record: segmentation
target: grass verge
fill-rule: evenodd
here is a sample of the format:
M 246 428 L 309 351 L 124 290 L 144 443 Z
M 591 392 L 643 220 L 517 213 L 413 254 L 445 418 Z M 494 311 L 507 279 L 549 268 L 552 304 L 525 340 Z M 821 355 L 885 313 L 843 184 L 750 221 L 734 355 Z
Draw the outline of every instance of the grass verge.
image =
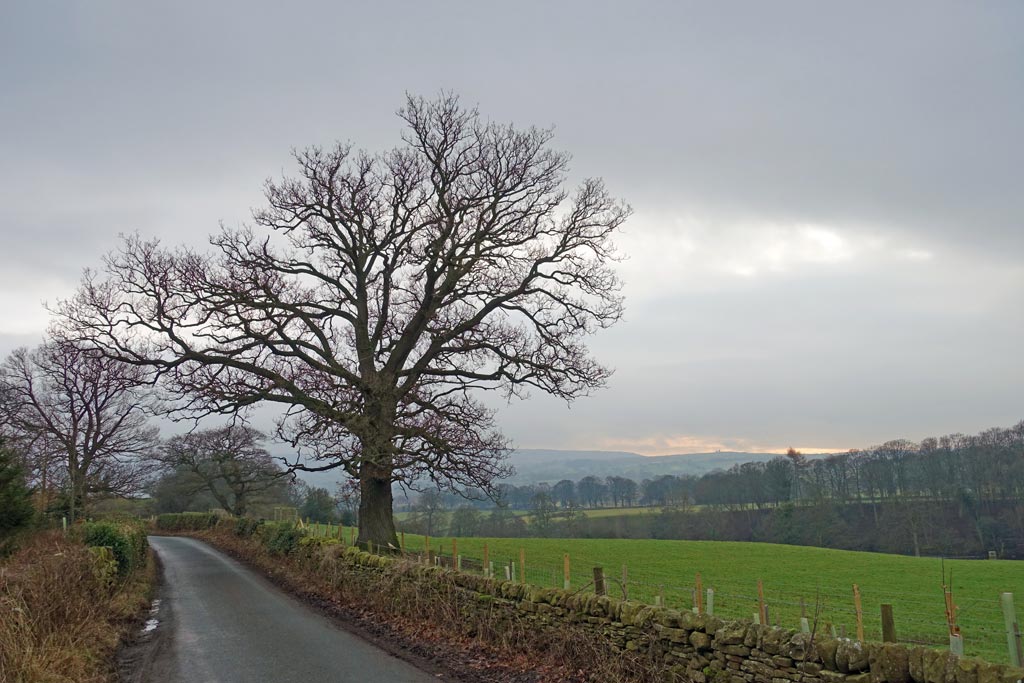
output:
M 155 581 L 154 562 L 147 552 L 137 569 L 123 576 L 110 567 L 111 554 L 100 552 L 58 532 L 44 532 L 34 536 L 0 567 L 0 681 L 7 683 L 108 683 L 116 680 L 116 651 L 123 638 L 136 623 L 138 615 L 148 606 Z

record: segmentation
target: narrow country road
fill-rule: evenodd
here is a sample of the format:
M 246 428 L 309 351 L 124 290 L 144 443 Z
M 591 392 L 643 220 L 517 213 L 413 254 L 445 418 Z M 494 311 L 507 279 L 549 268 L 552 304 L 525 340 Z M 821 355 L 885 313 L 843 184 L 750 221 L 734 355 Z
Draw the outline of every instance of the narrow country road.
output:
M 363 681 L 422 683 L 439 680 L 332 624 L 330 620 L 284 593 L 258 575 L 199 540 L 177 537 L 150 537 L 150 542 L 163 564 L 165 581 L 160 612 L 163 644 L 150 673 L 151 681 L 165 683 L 305 683 Z

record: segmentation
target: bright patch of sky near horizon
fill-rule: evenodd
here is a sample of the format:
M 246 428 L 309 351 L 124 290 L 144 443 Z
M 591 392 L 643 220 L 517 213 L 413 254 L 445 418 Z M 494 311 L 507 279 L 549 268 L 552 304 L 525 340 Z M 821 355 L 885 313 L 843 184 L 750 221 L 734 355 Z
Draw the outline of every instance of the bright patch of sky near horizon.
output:
M 36 340 L 47 322 L 40 302 L 71 294 L 83 266 L 95 267 L 122 231 L 198 245 L 220 220 L 235 226 L 259 203 L 262 179 L 289 170 L 289 148 L 344 139 L 373 150 L 395 145 L 401 127 L 393 114 L 406 91 L 428 95 L 450 88 L 494 119 L 556 126 L 555 146 L 573 153 L 575 176 L 599 175 L 637 210 L 619 241 L 628 307 L 625 322 L 593 339 L 595 354 L 617 370 L 608 388 L 569 407 L 541 395 L 500 408 L 500 425 L 521 447 L 625 449 L 649 454 L 722 450 L 840 449 L 1015 423 L 1024 417 L 1024 368 L 1017 348 L 1024 332 L 1024 192 L 1020 191 L 1024 109 L 1024 5 L 1011 2 L 839 6 L 816 3 L 518 3 L 513 7 L 480 3 L 343 5 L 336 3 L 63 2 L 22 0 L 0 7 L 0 193 L 0 353 Z

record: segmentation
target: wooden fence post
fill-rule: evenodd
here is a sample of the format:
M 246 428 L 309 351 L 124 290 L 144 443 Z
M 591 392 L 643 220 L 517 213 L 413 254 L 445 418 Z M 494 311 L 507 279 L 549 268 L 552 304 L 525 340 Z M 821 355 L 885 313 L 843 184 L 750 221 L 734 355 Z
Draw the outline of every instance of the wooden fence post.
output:
M 695 605 L 697 613 L 700 614 L 704 612 L 702 581 L 701 574 L 697 571 L 695 579 L 696 604 Z
M 568 553 L 565 553 L 563 559 L 563 590 L 570 590 L 571 586 L 570 575 L 570 557 Z
M 627 600 L 629 599 L 628 584 L 628 572 L 627 565 L 623 564 L 622 567 L 622 577 L 621 581 L 622 585 L 623 599 Z
M 593 572 L 595 593 L 598 595 L 605 595 L 605 582 L 603 568 L 599 566 L 593 568 Z
M 857 640 L 863 643 L 864 639 L 863 614 L 862 609 L 861 597 L 858 585 L 854 583 L 853 587 L 854 599 L 854 603 L 856 615 Z
M 521 547 L 519 555 L 520 559 L 520 584 L 526 584 L 526 571 L 525 548 Z
M 882 642 L 893 643 L 897 642 L 897 638 L 892 604 L 881 604 L 881 611 L 882 637 Z
M 493 578 L 493 571 L 490 567 L 489 556 L 489 551 L 488 544 L 485 542 L 483 546 L 483 563 L 484 573 L 485 577 Z
M 1005 592 L 1000 595 L 1000 604 L 1004 618 L 1010 662 L 1013 667 L 1021 667 L 1024 660 L 1024 653 L 1022 653 L 1021 635 L 1016 617 L 1013 598 L 1013 593 Z

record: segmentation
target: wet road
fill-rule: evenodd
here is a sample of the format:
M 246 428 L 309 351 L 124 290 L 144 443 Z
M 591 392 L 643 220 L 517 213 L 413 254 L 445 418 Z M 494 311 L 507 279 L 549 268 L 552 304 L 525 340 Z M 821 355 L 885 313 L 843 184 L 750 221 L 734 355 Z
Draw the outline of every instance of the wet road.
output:
M 177 537 L 150 537 L 150 542 L 163 564 L 165 582 L 160 610 L 162 646 L 147 678 L 167 683 L 252 683 L 262 681 L 277 683 L 305 683 L 363 681 L 422 683 L 439 680 L 332 624 L 330 620 L 286 594 L 255 573 L 199 540 Z

